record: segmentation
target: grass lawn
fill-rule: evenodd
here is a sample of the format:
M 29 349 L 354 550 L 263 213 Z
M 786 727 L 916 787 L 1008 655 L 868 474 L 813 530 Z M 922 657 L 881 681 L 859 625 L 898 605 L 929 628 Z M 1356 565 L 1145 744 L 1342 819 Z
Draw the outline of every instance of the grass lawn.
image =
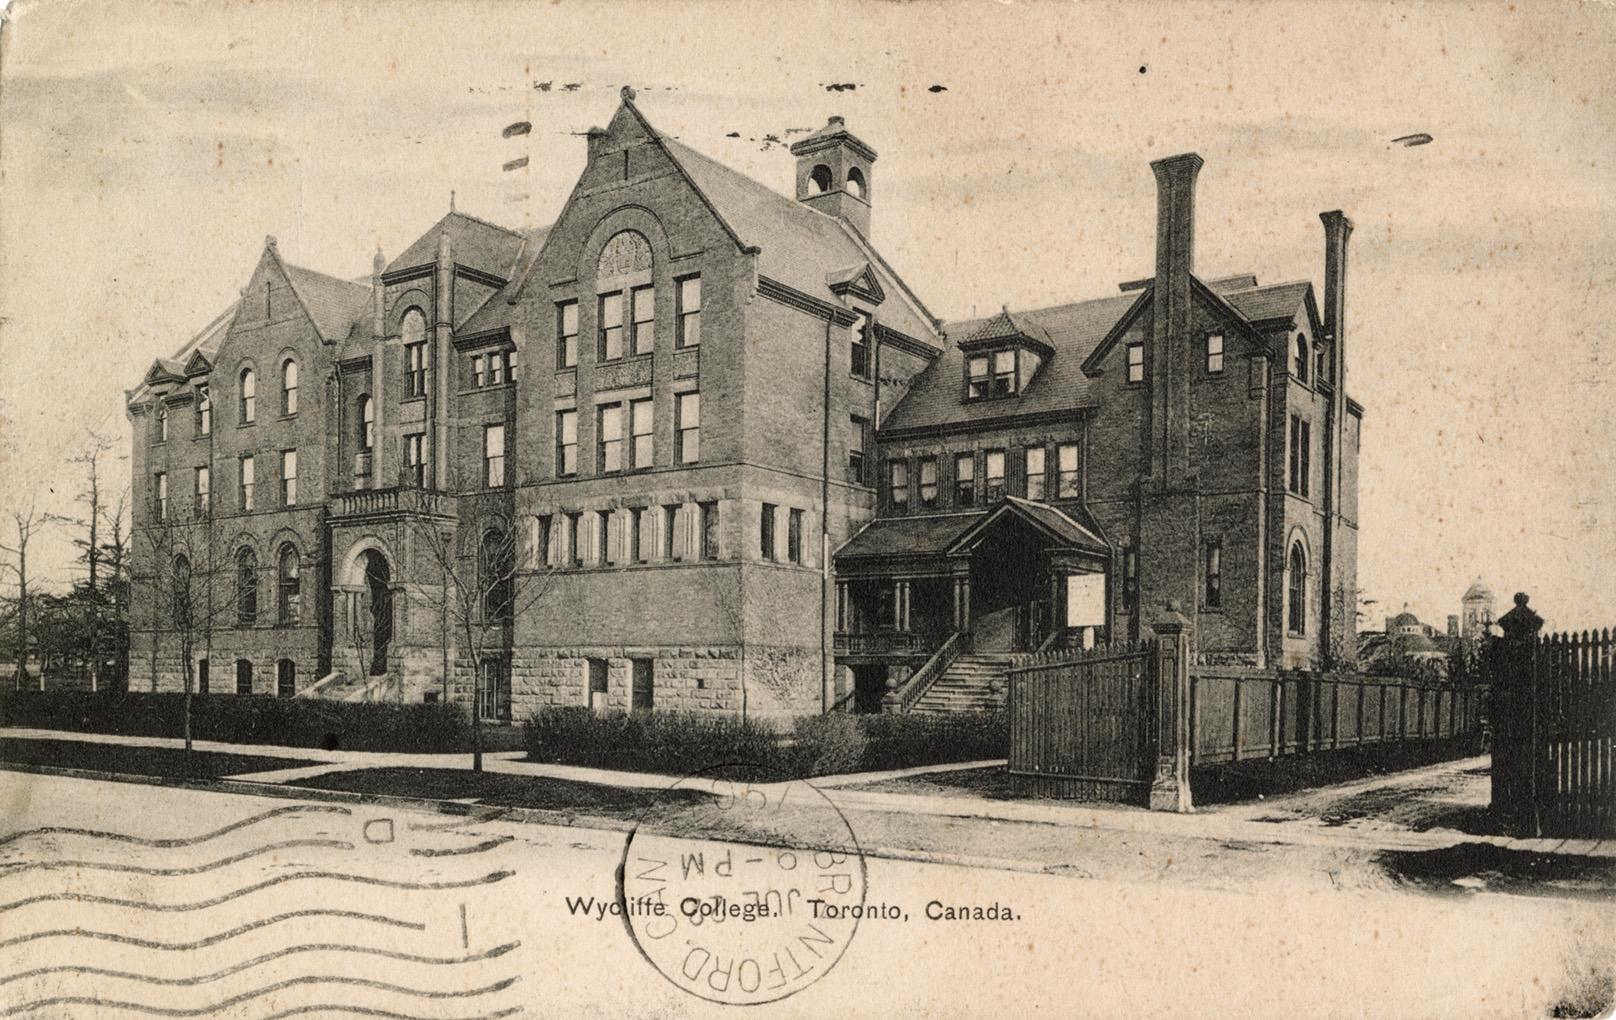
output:
M 398 767 L 384 767 L 330 773 L 286 784 L 316 789 L 432 799 L 474 800 L 477 804 L 578 812 L 636 822 L 653 800 L 678 804 L 699 804 L 714 801 L 711 795 L 686 788 L 672 792 L 633 789 L 551 778 L 492 773 L 476 773 L 468 770 Z
M 927 796 L 963 796 L 994 800 L 1027 799 L 1015 793 L 1009 773 L 1002 767 L 995 767 L 948 771 L 866 783 L 838 786 L 837 790 L 904 794 Z
M 142 747 L 64 740 L 45 740 L 0 738 L 0 764 L 40 765 L 147 776 L 198 778 L 216 778 L 270 770 L 294 768 L 314 764 L 308 760 L 211 752 L 193 752 L 188 766 L 183 749 Z

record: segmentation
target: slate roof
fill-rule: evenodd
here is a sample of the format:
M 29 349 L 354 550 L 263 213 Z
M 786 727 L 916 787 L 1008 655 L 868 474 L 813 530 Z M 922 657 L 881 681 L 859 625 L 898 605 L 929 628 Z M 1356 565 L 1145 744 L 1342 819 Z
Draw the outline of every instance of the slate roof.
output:
M 522 236 L 523 242 L 515 253 L 507 270 L 495 272 L 509 281 L 506 286 L 492 295 L 458 324 L 455 332 L 471 336 L 509 323 L 512 311 L 510 303 L 520 289 L 523 280 L 543 247 L 553 224 L 527 230 Z
M 943 355 L 917 378 L 902 401 L 887 415 L 882 432 L 990 421 L 1004 417 L 1074 410 L 1092 405 L 1087 378 L 1081 365 L 1141 295 L 1137 290 L 1097 299 L 1027 311 L 1004 311 L 987 317 L 944 324 L 949 343 Z M 1023 329 L 1040 329 L 1055 352 L 1019 397 L 966 402 L 962 399 L 963 355 L 958 346 L 1002 331 L 1006 321 Z M 1212 288 L 1250 321 L 1292 313 L 1300 309 L 1310 283 L 1302 281 L 1236 289 Z M 1243 285 L 1254 277 L 1237 275 L 1214 282 L 1223 285 Z
M 451 211 L 388 264 L 387 272 L 430 264 L 436 259 L 440 234 L 448 233 L 452 257 L 455 262 L 510 280 L 519 251 L 523 246 L 524 234 L 460 212 Z
M 837 272 L 869 261 L 889 295 L 878 311 L 881 323 L 922 341 L 930 341 L 935 332 L 925 313 L 915 314 L 897 292 L 905 287 L 874 250 L 856 239 L 852 229 L 835 218 L 779 193 L 672 138 L 658 134 L 662 143 L 742 243 L 759 248 L 759 273 L 813 297 L 840 305 L 840 299 L 831 291 L 830 280 Z
M 878 519 L 867 525 L 837 551 L 834 557 L 838 562 L 894 556 L 918 556 L 941 555 L 962 535 L 984 519 L 990 511 L 982 510 L 974 512 L 922 515 Z
M 1059 508 L 1045 503 L 1014 497 L 1006 497 L 1006 503 L 1016 507 L 1054 533 L 1069 545 L 1107 553 L 1109 546 L 1085 526 Z
M 1047 330 L 1037 322 L 1011 313 L 1006 307 L 999 314 L 985 319 L 975 320 L 956 335 L 951 333 L 950 338 L 958 345 L 964 347 L 986 340 L 1025 338 L 1052 349 L 1053 344 Z
M 329 341 L 336 341 L 347 337 L 356 318 L 363 313 L 370 299 L 371 290 L 370 286 L 340 279 L 282 261 L 282 266 L 289 281 L 314 322 L 321 337 Z

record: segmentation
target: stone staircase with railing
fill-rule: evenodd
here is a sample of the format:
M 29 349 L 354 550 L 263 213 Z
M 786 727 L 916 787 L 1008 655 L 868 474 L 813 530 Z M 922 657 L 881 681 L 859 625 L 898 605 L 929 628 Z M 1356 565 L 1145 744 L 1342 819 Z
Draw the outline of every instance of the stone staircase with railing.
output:
M 911 711 L 918 713 L 938 713 L 1003 709 L 1006 703 L 1009 684 L 1008 671 L 1014 658 L 1012 654 L 959 654 L 915 702 Z

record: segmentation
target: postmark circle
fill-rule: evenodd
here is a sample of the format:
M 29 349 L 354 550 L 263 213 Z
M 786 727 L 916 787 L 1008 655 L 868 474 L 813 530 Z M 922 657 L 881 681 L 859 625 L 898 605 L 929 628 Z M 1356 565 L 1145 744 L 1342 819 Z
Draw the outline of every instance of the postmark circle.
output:
M 758 1005 L 787 998 L 824 977 L 841 959 L 857 930 L 867 893 L 867 865 L 847 819 L 825 794 L 805 780 L 786 778 L 764 767 L 732 764 L 712 767 L 685 777 L 660 792 L 626 839 L 617 874 L 617 902 L 628 934 L 643 957 L 665 978 L 688 993 L 724 1005 Z

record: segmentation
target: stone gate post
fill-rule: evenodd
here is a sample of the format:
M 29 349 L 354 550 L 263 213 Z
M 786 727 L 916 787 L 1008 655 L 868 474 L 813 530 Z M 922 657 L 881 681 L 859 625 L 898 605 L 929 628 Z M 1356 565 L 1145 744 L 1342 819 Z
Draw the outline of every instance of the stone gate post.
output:
M 1156 765 L 1148 805 L 1153 810 L 1188 812 L 1193 810 L 1189 772 L 1190 754 L 1190 660 L 1191 624 L 1181 612 L 1178 601 L 1169 601 L 1165 615 L 1153 621 L 1151 626 L 1159 640 L 1156 683 Z
M 1528 607 L 1529 597 L 1524 592 L 1514 595 L 1514 607 L 1497 621 L 1503 633 L 1492 666 L 1493 689 L 1490 716 L 1494 731 L 1491 808 L 1512 830 L 1541 835 L 1537 806 L 1538 801 L 1539 727 L 1535 667 L 1538 634 L 1544 620 Z

